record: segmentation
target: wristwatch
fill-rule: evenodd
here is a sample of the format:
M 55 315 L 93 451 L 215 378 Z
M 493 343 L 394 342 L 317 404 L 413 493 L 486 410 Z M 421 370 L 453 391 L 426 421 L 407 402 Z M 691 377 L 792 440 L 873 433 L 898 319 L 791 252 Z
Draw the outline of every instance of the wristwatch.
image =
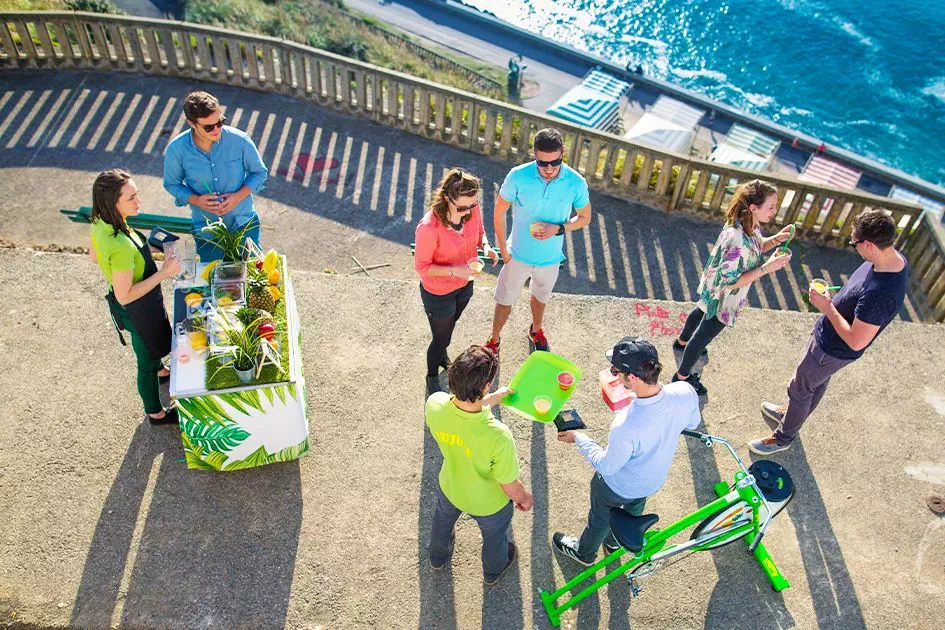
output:
M 559 224 L 558 226 L 558 230 L 556 231 L 555 235 L 564 235 L 566 230 L 565 229 L 565 225 L 563 224 Z

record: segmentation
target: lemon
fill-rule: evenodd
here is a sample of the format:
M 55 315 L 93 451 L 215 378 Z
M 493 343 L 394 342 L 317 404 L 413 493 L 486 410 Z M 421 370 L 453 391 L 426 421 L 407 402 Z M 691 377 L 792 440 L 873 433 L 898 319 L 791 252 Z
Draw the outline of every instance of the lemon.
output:
M 234 302 L 232 298 L 224 295 L 220 297 L 216 300 L 219 307 L 224 307 L 231 306 Z
M 207 264 L 202 272 L 201 276 L 205 281 L 209 282 L 213 270 L 219 261 L 215 259 Z
M 268 274 L 276 270 L 278 266 L 278 254 L 274 249 L 270 249 L 266 254 L 263 263 L 263 270 Z
M 192 348 L 197 351 L 206 349 L 208 345 L 205 333 L 201 331 L 194 331 L 189 334 L 189 338 Z
M 192 308 L 200 304 L 203 299 L 203 295 L 196 292 L 192 292 L 185 295 L 184 300 L 186 305 Z

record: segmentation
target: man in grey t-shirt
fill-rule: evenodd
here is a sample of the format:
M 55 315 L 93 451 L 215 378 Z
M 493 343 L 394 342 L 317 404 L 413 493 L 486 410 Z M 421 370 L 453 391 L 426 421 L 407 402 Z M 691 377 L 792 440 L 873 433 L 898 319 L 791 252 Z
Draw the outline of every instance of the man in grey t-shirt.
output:
M 580 538 L 556 531 L 552 538 L 552 546 L 560 553 L 586 566 L 593 564 L 602 541 L 608 554 L 617 549 L 619 545 L 610 530 L 609 517 L 612 509 L 619 508 L 635 515 L 641 515 L 648 496 L 656 492 L 663 486 L 677 448 L 679 435 L 683 429 L 695 429 L 702 421 L 695 390 L 684 381 L 661 385 L 658 380 L 662 368 L 655 347 L 643 338 L 625 337 L 606 355 L 611 363 L 611 373 L 620 377 L 622 384 L 637 396 L 631 404 L 617 413 L 612 423 L 606 448 L 602 447 L 583 433 L 569 431 L 558 433 L 558 441 L 576 444 L 583 456 L 596 471 L 591 481 L 590 506 L 587 523 Z

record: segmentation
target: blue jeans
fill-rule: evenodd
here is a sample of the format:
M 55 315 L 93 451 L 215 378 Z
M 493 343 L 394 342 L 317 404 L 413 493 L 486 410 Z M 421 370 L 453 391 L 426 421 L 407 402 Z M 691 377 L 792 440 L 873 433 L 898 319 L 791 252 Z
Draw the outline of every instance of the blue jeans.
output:
M 590 509 L 588 515 L 588 520 L 579 541 L 578 554 L 588 562 L 593 562 L 602 543 L 607 539 L 608 545 L 615 547 L 619 545 L 611 532 L 609 519 L 611 510 L 616 509 L 623 509 L 633 515 L 641 515 L 645 507 L 646 497 L 631 499 L 621 497 L 611 490 L 599 472 L 594 474 L 590 486 Z
M 194 225 L 192 228 L 196 247 L 196 252 L 201 262 L 205 263 L 223 258 L 223 251 L 214 244 L 204 239 L 200 230 L 203 226 Z M 260 246 L 260 224 L 258 216 L 255 212 L 248 222 L 253 224 L 245 235 Z M 242 229 L 242 225 L 235 229 Z
M 513 516 L 513 506 L 511 501 L 495 513 L 487 516 L 479 516 L 469 515 L 478 523 L 482 537 L 482 561 L 484 578 L 489 581 L 493 580 L 503 571 L 509 560 L 509 547 L 508 532 Z M 454 545 L 453 536 L 454 526 L 462 512 L 449 501 L 437 483 L 436 488 L 436 506 L 432 523 L 429 550 L 431 563 L 437 566 L 444 564 L 450 560 Z

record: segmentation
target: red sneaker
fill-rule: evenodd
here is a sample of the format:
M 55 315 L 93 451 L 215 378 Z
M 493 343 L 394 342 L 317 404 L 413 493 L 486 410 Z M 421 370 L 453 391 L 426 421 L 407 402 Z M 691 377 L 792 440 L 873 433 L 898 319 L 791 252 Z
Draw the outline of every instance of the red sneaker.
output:
M 482 346 L 493 352 L 498 358 L 499 354 L 499 349 L 500 341 L 491 337 L 490 337 L 488 341 Z
M 528 338 L 535 350 L 544 351 L 549 351 L 549 344 L 542 329 L 541 328 L 536 331 L 533 331 L 531 324 L 528 333 Z

